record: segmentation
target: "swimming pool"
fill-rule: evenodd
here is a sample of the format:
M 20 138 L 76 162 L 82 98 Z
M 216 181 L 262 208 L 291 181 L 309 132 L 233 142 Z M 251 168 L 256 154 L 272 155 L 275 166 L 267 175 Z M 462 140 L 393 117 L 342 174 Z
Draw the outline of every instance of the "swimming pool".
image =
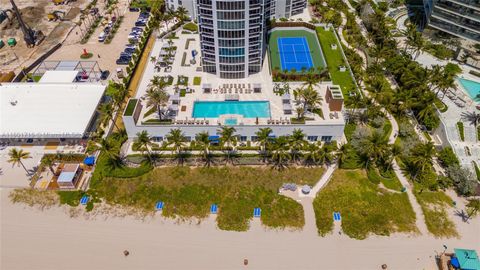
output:
M 192 117 L 195 118 L 217 118 L 221 115 L 230 114 L 234 114 L 243 115 L 244 118 L 270 118 L 270 107 L 268 101 L 197 101 L 194 103 Z
M 460 84 L 465 90 L 472 99 L 473 100 L 477 102 L 480 102 L 480 82 L 477 82 L 475 81 L 462 78 L 459 78 L 457 79 Z

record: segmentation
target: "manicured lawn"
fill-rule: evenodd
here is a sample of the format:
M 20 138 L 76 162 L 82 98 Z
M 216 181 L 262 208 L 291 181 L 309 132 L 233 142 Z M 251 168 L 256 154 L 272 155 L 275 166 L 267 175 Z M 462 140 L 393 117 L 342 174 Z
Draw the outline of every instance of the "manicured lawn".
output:
M 342 66 L 346 66 L 346 61 L 343 57 L 340 46 L 341 46 L 337 41 L 334 32 L 330 31 L 326 31 L 323 27 L 317 27 L 316 29 L 318 37 L 324 55 L 326 59 L 327 66 L 332 80 L 334 84 L 341 86 L 344 97 L 346 100 L 348 97 L 348 91 L 355 91 L 355 85 L 353 79 L 348 71 L 340 72 L 339 67 Z M 335 50 L 331 49 L 331 44 L 337 44 L 337 49 Z
M 437 237 L 443 238 L 447 238 L 454 237 L 458 236 L 455 225 L 448 217 L 447 209 L 452 206 L 452 199 L 442 191 L 432 192 L 427 189 L 423 189 L 417 184 L 414 189 L 414 194 L 416 197 L 418 202 L 421 206 L 425 219 L 426 226 L 430 233 Z
M 325 235 L 331 232 L 333 228 L 333 220 L 332 215 L 334 211 L 340 212 L 342 217 L 342 228 L 344 233 L 353 238 L 360 239 L 366 238 L 369 234 L 384 235 L 389 235 L 395 232 L 416 232 L 415 219 L 415 214 L 405 193 L 391 192 L 378 188 L 378 185 L 371 183 L 368 179 L 364 170 L 347 170 L 337 169 L 334 173 L 329 183 L 317 196 L 314 201 L 314 207 L 318 231 L 321 236 Z
M 205 218 L 209 213 L 210 204 L 216 203 L 219 207 L 219 212 L 217 218 L 219 228 L 226 230 L 244 231 L 248 229 L 254 207 L 262 207 L 262 213 L 261 220 L 264 225 L 275 228 L 302 228 L 304 224 L 303 208 L 296 201 L 278 194 L 278 190 L 283 183 L 290 182 L 313 185 L 322 176 L 323 168 L 291 168 L 281 171 L 273 170 L 269 168 L 239 167 L 221 167 L 201 168 L 179 167 L 163 167 L 154 170 L 142 176 L 126 180 L 112 177 L 105 177 L 100 181 L 96 181 L 92 191 L 99 197 L 109 203 L 132 207 L 144 212 L 152 212 L 157 201 L 165 201 L 163 215 L 169 217 L 192 218 L 190 217 Z
M 269 36 L 269 51 L 271 62 L 271 67 L 274 71 L 277 67 L 281 72 L 281 66 L 279 50 L 278 45 L 278 38 L 289 37 L 306 37 L 308 44 L 309 49 L 311 50 L 310 54 L 313 61 L 313 65 L 315 69 L 325 67 L 325 61 L 319 46 L 318 47 L 318 42 L 314 34 L 308 31 L 304 30 L 282 30 L 274 30 Z M 296 70 L 297 73 L 301 72 L 301 70 Z
M 201 77 L 194 77 L 193 81 L 193 85 L 200 85 L 201 83 Z
M 183 29 L 193 32 L 194 32 L 198 31 L 198 27 L 195 23 L 191 22 L 188 23 L 183 26 Z

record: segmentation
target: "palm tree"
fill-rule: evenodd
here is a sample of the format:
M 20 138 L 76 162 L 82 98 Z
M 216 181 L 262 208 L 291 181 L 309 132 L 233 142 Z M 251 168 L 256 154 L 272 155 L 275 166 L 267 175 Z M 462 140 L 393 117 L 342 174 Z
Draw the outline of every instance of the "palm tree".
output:
M 220 133 L 220 142 L 222 147 L 226 146 L 227 147 L 226 151 L 227 155 L 226 158 L 227 164 L 229 160 L 230 161 L 232 150 L 233 152 L 233 147 L 236 146 L 237 140 L 237 136 L 234 134 L 237 130 L 233 127 L 227 126 L 223 126 L 218 132 L 219 135 Z
M 378 131 L 374 131 L 368 136 L 360 141 L 359 145 L 356 145 L 358 152 L 364 157 L 366 161 L 365 166 L 366 168 L 373 163 L 373 164 L 384 157 L 387 145 L 388 139 L 383 133 Z
M 480 200 L 478 199 L 470 199 L 466 206 L 467 208 L 467 221 L 472 217 L 476 216 L 479 212 L 480 214 Z
M 291 136 L 289 138 L 290 142 L 291 154 L 293 162 L 296 162 L 297 160 L 298 155 L 300 154 L 302 149 L 305 145 L 306 141 L 305 140 L 305 135 L 301 129 L 294 129 Z
M 109 140 L 104 138 L 103 137 L 97 145 L 99 151 L 104 154 L 111 160 L 118 160 L 119 158 L 118 148 L 116 147 L 114 143 L 113 143 Z
M 196 135 L 195 140 L 200 147 L 201 145 L 203 152 L 203 158 L 205 162 L 205 166 L 210 166 L 211 164 L 211 158 L 209 149 L 210 145 L 209 135 L 208 132 L 201 132 Z
M 169 133 L 169 134 L 166 135 L 167 142 L 167 146 L 173 146 L 174 151 L 178 154 L 180 154 L 182 150 L 185 145 L 186 139 L 183 132 L 179 129 L 175 129 L 171 129 Z
M 474 111 L 472 112 L 463 112 L 461 115 L 462 119 L 466 121 L 471 122 L 469 123 L 475 127 L 478 127 L 480 124 L 480 114 Z
M 255 134 L 257 138 L 257 141 L 260 143 L 261 151 L 263 158 L 263 162 L 267 161 L 266 160 L 267 154 L 268 154 L 267 149 L 270 143 L 271 143 L 271 139 L 270 134 L 272 133 L 272 129 L 268 127 L 264 128 L 260 128 Z
M 411 162 L 419 169 L 414 173 L 413 177 L 414 181 L 419 172 L 420 173 L 424 172 L 427 167 L 431 166 L 433 158 L 436 154 L 433 142 L 430 141 L 426 143 L 421 143 L 417 144 L 412 150 L 411 153 Z
M 168 105 L 169 96 L 168 95 L 165 90 L 160 88 L 154 87 L 147 89 L 146 95 L 147 105 L 149 107 L 153 106 L 157 109 L 160 121 L 162 118 L 162 112 L 164 107 Z
M 14 148 L 9 151 L 9 158 L 8 162 L 11 163 L 12 163 L 13 166 L 18 165 L 16 166 L 21 165 L 27 173 L 28 174 L 29 173 L 22 161 L 22 160 L 32 158 L 29 152 L 25 152 L 21 149 Z
M 184 8 L 186 7 L 181 6 L 179 7 L 178 7 L 175 13 L 176 17 L 180 20 L 179 21 L 183 23 L 187 18 L 188 14 L 188 11 Z
M 104 126 L 108 126 L 109 122 L 112 121 L 114 126 L 118 131 L 119 129 L 115 122 L 114 116 L 116 111 L 112 103 L 104 103 L 99 106 L 98 110 L 100 114 L 100 121 Z
M 148 152 L 147 153 L 148 158 L 152 163 L 151 151 L 150 153 L 149 147 L 151 147 L 155 145 L 152 141 L 152 138 L 151 138 L 146 130 L 142 130 L 144 131 L 139 132 L 136 134 L 137 136 L 134 141 L 133 146 L 143 152 L 144 151 Z
M 53 166 L 55 162 L 55 158 L 51 155 L 47 155 L 42 159 L 42 163 L 44 166 L 48 166 L 49 169 L 52 174 L 55 175 L 55 169 L 54 171 Z
M 272 145 L 272 159 L 274 163 L 274 167 L 278 169 L 282 169 L 286 167 L 287 163 L 290 158 L 289 149 L 289 142 L 288 137 L 284 136 L 281 136 L 276 139 Z
M 304 160 L 304 163 L 307 165 L 313 165 L 318 163 L 323 153 L 320 152 L 324 151 L 315 143 L 307 143 L 306 145 L 306 149 L 305 147 L 303 156 Z

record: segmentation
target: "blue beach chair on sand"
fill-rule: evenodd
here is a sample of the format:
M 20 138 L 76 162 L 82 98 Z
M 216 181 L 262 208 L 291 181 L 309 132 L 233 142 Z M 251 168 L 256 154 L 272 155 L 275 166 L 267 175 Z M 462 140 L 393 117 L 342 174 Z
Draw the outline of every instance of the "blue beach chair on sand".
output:
M 218 210 L 218 206 L 216 204 L 212 204 L 210 208 L 210 213 L 213 214 L 217 214 Z
M 259 217 L 261 216 L 261 208 L 254 208 L 253 216 L 258 218 Z
M 164 202 L 160 201 L 158 201 L 155 206 L 155 209 L 158 211 L 163 210 L 164 204 Z
M 81 205 L 85 205 L 87 204 L 89 200 L 89 196 L 85 195 L 80 199 L 80 203 Z

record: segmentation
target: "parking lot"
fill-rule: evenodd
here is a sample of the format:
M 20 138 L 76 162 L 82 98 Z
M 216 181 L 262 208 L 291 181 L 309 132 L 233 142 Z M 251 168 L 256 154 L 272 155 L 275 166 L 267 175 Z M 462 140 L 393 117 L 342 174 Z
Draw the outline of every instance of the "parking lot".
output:
M 62 47 L 49 57 L 47 60 L 61 60 L 65 61 L 72 60 L 83 60 L 80 57 L 84 49 L 94 55 L 87 61 L 97 61 L 102 70 L 108 70 L 113 74 L 117 66 L 116 61 L 119 57 L 120 53 L 125 49 L 125 45 L 128 44 L 128 36 L 131 32 L 132 27 L 134 27 L 138 17 L 139 17 L 139 12 L 130 12 L 126 7 L 126 1 L 120 1 L 118 10 L 119 10 L 120 15 L 125 15 L 118 30 L 110 44 L 106 44 L 98 41 L 98 37 L 105 28 L 99 25 L 86 44 L 80 44 L 78 41 L 80 37 L 80 33 L 72 33 Z M 112 79 L 116 80 L 116 75 L 111 76 L 107 79 Z M 102 9 L 100 7 L 100 13 L 102 13 Z M 126 66 L 119 66 L 124 68 Z

